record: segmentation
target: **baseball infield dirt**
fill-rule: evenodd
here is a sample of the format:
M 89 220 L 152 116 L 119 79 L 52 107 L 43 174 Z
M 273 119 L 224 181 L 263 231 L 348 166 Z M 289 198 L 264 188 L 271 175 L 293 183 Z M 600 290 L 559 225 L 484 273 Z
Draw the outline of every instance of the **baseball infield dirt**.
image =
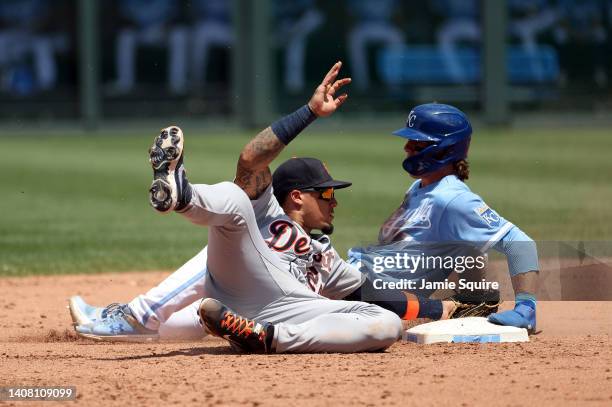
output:
M 513 344 L 453 344 L 419 345 L 399 342 L 383 353 L 298 355 L 242 355 L 233 353 L 224 341 L 211 338 L 198 342 L 184 342 L 137 344 L 102 344 L 80 339 L 74 335 L 66 306 L 69 296 L 79 294 L 91 303 L 103 305 L 113 301 L 126 301 L 161 280 L 168 273 L 149 272 L 98 275 L 13 278 L 0 279 L 0 386 L 77 386 L 77 404 L 90 406 L 137 405 L 302 405 L 462 405 L 612 405 L 612 302 L 540 302 L 538 319 L 539 334 L 531 337 L 531 343 Z M 22 406 L 29 403 L 8 401 L 0 404 Z M 71 406 L 75 402 L 60 402 Z

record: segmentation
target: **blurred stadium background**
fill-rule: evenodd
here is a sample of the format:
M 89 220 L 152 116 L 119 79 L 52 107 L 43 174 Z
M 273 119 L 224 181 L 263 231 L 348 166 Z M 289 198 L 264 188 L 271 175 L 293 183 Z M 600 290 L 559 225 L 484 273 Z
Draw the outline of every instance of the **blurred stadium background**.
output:
M 399 202 L 409 181 L 401 169 L 401 142 L 387 135 L 402 125 L 411 105 L 435 100 L 456 105 L 471 114 L 476 130 L 470 157 L 473 170 L 469 185 L 495 208 L 539 240 L 609 240 L 612 227 L 610 175 L 612 143 L 612 0 L 255 0 L 1 0 L 0 5 L 0 120 L 2 124 L 0 172 L 4 193 L 0 205 L 0 275 L 159 269 L 173 269 L 195 253 L 204 243 L 207 233 L 173 217 L 161 217 L 148 210 L 147 193 L 150 177 L 145 150 L 158 129 L 172 122 L 183 126 L 188 138 L 187 163 L 192 181 L 209 183 L 232 178 L 239 148 L 262 126 L 305 103 L 324 73 L 337 59 L 345 62 L 343 73 L 353 77 L 349 101 L 335 116 L 315 124 L 282 155 L 312 155 L 326 160 L 335 176 L 355 181 L 355 187 L 339 194 L 336 243 L 341 252 L 351 246 L 374 240 L 381 222 Z

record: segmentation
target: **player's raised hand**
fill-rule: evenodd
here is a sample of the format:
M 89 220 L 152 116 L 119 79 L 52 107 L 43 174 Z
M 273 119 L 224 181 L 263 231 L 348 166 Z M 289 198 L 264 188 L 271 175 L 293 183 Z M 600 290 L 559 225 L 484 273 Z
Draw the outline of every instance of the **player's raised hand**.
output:
M 349 96 L 345 93 L 335 97 L 337 90 L 351 82 L 351 78 L 344 78 L 336 80 L 343 62 L 339 61 L 334 64 L 321 83 L 316 89 L 308 104 L 309 108 L 319 117 L 325 117 L 331 115 L 337 108 L 343 104 L 348 97 Z

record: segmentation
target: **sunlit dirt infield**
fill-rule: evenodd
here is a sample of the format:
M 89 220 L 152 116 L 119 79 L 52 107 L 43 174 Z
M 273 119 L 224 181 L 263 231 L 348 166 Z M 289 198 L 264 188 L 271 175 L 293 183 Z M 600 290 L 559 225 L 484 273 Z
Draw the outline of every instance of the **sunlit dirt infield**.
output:
M 208 337 L 205 341 L 131 344 L 103 344 L 77 338 L 74 334 L 66 304 L 71 295 L 80 294 L 90 303 L 101 305 L 116 301 L 127 301 L 158 282 L 169 273 L 159 272 L 12 278 L 0 278 L 0 386 L 77 386 L 77 405 L 99 406 L 116 405 L 276 405 L 280 406 L 347 405 L 494 405 L 498 406 L 533 405 L 612 405 L 612 302 L 539 302 L 538 333 L 528 344 L 453 344 L 419 345 L 399 342 L 383 353 L 298 355 L 244 355 L 233 353 L 224 341 Z M 18 401 L 0 404 L 21 406 L 35 404 Z M 54 403 L 73 406 L 74 402 Z

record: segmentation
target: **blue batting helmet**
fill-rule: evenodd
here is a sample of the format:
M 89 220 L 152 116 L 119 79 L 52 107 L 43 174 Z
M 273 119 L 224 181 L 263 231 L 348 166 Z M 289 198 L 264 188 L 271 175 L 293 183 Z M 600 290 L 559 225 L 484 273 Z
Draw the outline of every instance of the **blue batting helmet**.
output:
M 417 176 L 432 172 L 446 165 L 466 158 L 471 138 L 472 128 L 466 115 L 460 110 L 450 105 L 433 103 L 416 106 L 409 114 L 405 127 L 392 133 L 393 134 L 410 140 L 427 141 L 433 143 L 421 151 L 403 161 L 403 168 L 412 175 Z

